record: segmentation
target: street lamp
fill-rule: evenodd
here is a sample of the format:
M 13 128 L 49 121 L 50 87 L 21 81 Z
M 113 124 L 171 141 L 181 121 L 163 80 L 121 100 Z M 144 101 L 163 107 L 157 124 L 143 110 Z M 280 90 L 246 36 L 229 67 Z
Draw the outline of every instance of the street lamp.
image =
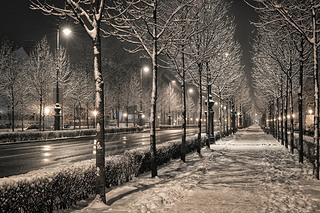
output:
M 149 67 L 145 66 L 146 67 L 142 67 L 140 71 L 140 105 L 139 120 L 138 118 L 139 122 L 139 126 L 142 126 L 143 125 L 143 121 L 144 115 L 143 117 L 142 101 L 143 89 L 142 91 L 143 77 L 143 72 L 149 72 Z
M 126 127 L 128 127 L 128 122 L 127 117 L 128 119 L 128 114 L 126 113 L 124 113 L 123 116 L 125 120 Z
M 95 110 L 92 112 L 95 119 L 94 124 L 94 128 L 96 128 L 96 119 L 98 112 Z
M 66 29 L 63 29 L 63 33 L 68 36 L 69 35 L 73 32 L 68 28 L 64 28 Z
M 59 93 L 59 64 L 57 61 L 56 72 L 56 99 L 55 112 L 54 129 L 55 130 L 60 130 L 60 115 L 61 107 L 59 103 L 60 102 L 59 97 L 60 96 Z M 57 54 L 57 58 L 61 57 L 60 56 L 60 28 L 58 24 L 57 29 Z M 65 28 L 64 30 L 63 28 L 63 33 L 68 36 L 69 35 L 71 34 L 71 30 L 67 28 Z
M 50 109 L 47 107 L 46 106 L 44 110 L 43 123 L 43 132 L 44 130 L 45 126 L 44 128 L 45 124 L 45 116 L 48 116 L 49 115 Z

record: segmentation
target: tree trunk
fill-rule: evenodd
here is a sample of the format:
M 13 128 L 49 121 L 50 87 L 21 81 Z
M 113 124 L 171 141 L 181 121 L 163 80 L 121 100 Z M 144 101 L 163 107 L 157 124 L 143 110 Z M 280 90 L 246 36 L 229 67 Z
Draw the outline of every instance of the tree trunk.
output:
M 229 103 L 228 99 L 227 98 L 226 105 L 226 136 L 229 136 L 229 123 L 228 125 L 229 119 L 229 113 L 228 115 L 229 105 L 228 107 Z
M 81 129 L 81 112 L 82 110 L 80 102 L 78 106 L 79 106 L 78 116 L 79 124 L 79 129 Z
M 317 57 L 318 53 L 317 48 L 318 48 L 317 44 L 318 40 L 317 35 L 318 32 L 316 31 L 317 29 L 316 25 L 317 25 L 316 9 L 314 5 L 316 3 L 313 1 L 311 1 L 312 5 L 312 21 L 313 45 L 313 49 L 314 69 L 314 120 L 314 142 L 315 146 L 314 153 L 314 170 L 313 172 L 316 178 L 319 179 L 319 83 L 318 62 L 318 58 Z
M 184 162 L 186 162 L 185 158 L 186 152 L 186 86 L 185 77 L 186 79 L 185 73 L 186 75 L 185 66 L 185 59 L 183 51 L 184 51 L 184 46 L 182 46 L 182 73 L 182 86 L 181 84 L 182 90 L 182 101 L 183 105 L 182 120 L 182 136 L 181 153 L 181 160 Z
M 117 126 L 119 129 L 120 125 L 120 103 L 118 99 L 117 104 L 116 114 L 117 120 Z
M 22 96 L 22 104 L 21 108 L 22 106 L 21 113 L 21 120 L 22 118 L 21 123 L 21 129 L 23 133 L 24 129 L 24 101 Z
M 288 92 L 288 77 L 287 75 L 286 91 L 285 102 L 284 117 L 285 121 L 284 119 L 285 129 L 284 133 L 285 141 L 285 147 L 288 148 L 288 118 L 287 120 L 288 113 L 287 115 L 288 109 L 288 101 L 289 97 Z
M 202 64 L 200 63 L 198 64 L 199 80 L 199 111 L 198 128 L 198 142 L 197 151 L 200 156 L 201 152 L 201 126 L 202 110 Z M 207 147 L 210 148 L 210 144 L 211 143 L 207 142 Z M 208 69 L 208 65 L 207 63 L 207 67 Z
M 303 110 L 303 100 L 302 96 L 303 88 L 303 68 L 304 64 L 303 57 L 304 48 L 303 43 L 303 38 L 301 38 L 301 49 L 299 50 L 300 54 L 299 63 L 299 88 L 298 95 L 299 121 L 299 162 L 302 163 L 303 163 L 303 122 L 302 112 Z
M 42 103 L 43 105 L 42 93 L 40 96 L 40 106 L 39 121 L 39 130 L 41 130 L 42 118 Z
M 128 104 L 127 102 L 126 111 L 127 116 L 125 118 L 125 122 L 127 128 L 128 126 L 128 121 L 129 115 L 128 108 Z
M 283 113 L 284 109 L 284 104 L 283 89 L 283 78 L 281 74 L 281 86 L 280 90 L 281 98 L 281 113 L 280 111 L 281 119 L 281 145 L 284 145 L 284 132 L 283 130 L 284 124 L 283 120 L 284 121 Z
M 74 117 L 73 119 L 74 123 L 73 121 L 74 127 L 75 130 L 76 128 L 76 123 L 75 125 L 76 119 L 76 111 L 75 102 L 73 105 L 73 110 L 74 108 L 73 112 L 74 110 L 74 114 L 73 118 Z
M 292 81 L 291 76 L 289 82 L 290 88 L 289 92 L 290 91 L 289 95 L 290 99 L 290 129 L 291 127 L 290 136 L 290 150 L 293 155 L 294 151 L 294 129 L 293 112 L 293 103 L 292 86 Z
M 212 133 L 211 132 L 211 128 L 212 130 L 211 125 L 212 123 L 210 121 L 210 110 L 209 103 L 211 91 L 211 85 L 207 85 L 207 103 L 206 107 L 207 111 L 206 118 L 206 132 L 208 140 L 208 143 L 210 143 L 210 138 Z
M 222 108 L 223 118 L 222 117 L 223 121 L 223 136 L 227 135 L 226 134 L 226 121 L 225 117 L 226 119 L 225 112 L 225 105 L 224 107 L 225 101 L 223 101 L 223 102 L 222 106 L 223 104 Z
M 236 114 L 235 110 L 234 99 L 232 101 L 232 121 L 233 119 L 232 126 L 232 130 L 234 135 L 236 131 L 236 127 L 234 126 L 236 126 L 235 117 L 236 119 L 235 115 L 236 117 L 235 112 Z
M 270 124 L 270 133 L 273 137 L 274 136 L 273 133 L 273 122 L 272 107 L 272 101 L 269 106 L 269 110 Z
M 12 85 L 11 90 L 11 118 L 12 128 L 12 132 L 14 132 L 15 128 L 15 121 L 14 116 L 15 118 L 14 113 L 15 109 L 14 98 L 14 90 Z
M 277 109 L 276 114 L 277 131 L 277 140 L 280 141 L 280 130 L 279 123 L 280 125 L 279 117 L 280 113 L 278 112 L 280 111 L 279 106 L 279 97 L 277 97 L 276 102 Z M 279 90 L 278 91 L 279 93 Z
M 97 31 L 97 35 L 93 40 L 94 66 L 94 72 L 96 91 L 95 102 L 97 113 L 97 125 L 96 129 L 97 133 L 96 152 L 96 195 L 99 195 L 101 200 L 106 204 L 105 187 L 105 144 L 104 140 L 105 136 L 104 123 L 104 84 L 102 75 L 101 70 L 101 44 L 99 31 Z
M 221 101 L 221 92 L 219 92 L 219 135 L 221 140 L 222 136 L 222 115 L 221 104 L 222 106 Z
M 158 40 L 157 35 L 157 0 L 154 0 L 153 17 L 154 23 L 153 30 L 152 35 L 153 33 L 153 40 L 152 61 L 152 67 L 153 65 L 152 72 L 153 70 L 152 87 L 151 107 L 150 130 L 150 141 L 151 163 L 151 174 L 152 178 L 156 176 L 157 176 L 157 165 L 156 161 L 157 157 L 156 152 L 156 128 L 155 124 L 156 118 L 156 114 L 157 92 L 157 71 L 158 67 L 157 60 L 157 54 L 158 48 L 157 44 Z
M 86 104 L 86 117 L 87 125 L 87 129 L 89 129 L 89 115 L 88 102 Z

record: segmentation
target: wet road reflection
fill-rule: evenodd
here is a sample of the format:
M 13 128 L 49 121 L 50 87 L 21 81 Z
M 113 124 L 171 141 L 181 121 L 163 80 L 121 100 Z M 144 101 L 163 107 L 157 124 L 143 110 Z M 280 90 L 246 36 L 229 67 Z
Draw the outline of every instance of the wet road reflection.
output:
M 47 168 L 57 167 L 84 160 L 93 159 L 95 158 L 96 150 L 96 142 L 92 136 L 88 137 L 68 139 L 54 141 L 34 142 L 30 142 L 7 144 L 0 144 L 0 177 L 4 177 L 12 175 L 22 174 L 32 170 Z M 148 131 L 144 133 L 130 133 L 108 134 L 105 138 L 106 156 L 121 154 L 128 150 L 140 147 L 149 146 L 150 140 L 150 135 Z M 167 130 L 157 131 L 157 144 L 181 138 L 181 129 L 175 129 L 173 130 Z M 197 129 L 188 129 L 187 136 L 194 135 L 197 131 Z

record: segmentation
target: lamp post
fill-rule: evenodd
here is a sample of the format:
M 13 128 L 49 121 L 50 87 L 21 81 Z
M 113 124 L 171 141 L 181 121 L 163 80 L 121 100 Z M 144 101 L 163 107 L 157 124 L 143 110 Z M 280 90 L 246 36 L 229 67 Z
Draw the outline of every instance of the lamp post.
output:
M 191 124 L 191 123 L 190 120 L 191 122 L 190 117 L 190 111 L 189 110 L 191 109 L 188 109 L 188 100 L 187 103 L 187 112 L 188 110 L 187 115 L 188 113 L 187 118 L 187 124 Z M 193 92 L 193 88 L 189 88 L 191 89 L 188 89 L 188 94 L 189 92 L 191 96 L 192 95 L 194 91 Z M 189 100 L 189 102 L 192 97 L 188 96 L 186 100 L 190 99 Z
M 126 113 L 124 113 L 123 116 L 125 120 L 125 124 L 127 128 L 128 126 L 128 114 Z
M 171 116 L 172 118 L 171 111 L 171 102 L 172 96 L 171 98 L 172 94 L 171 92 L 172 90 L 172 83 L 174 83 L 177 81 L 173 80 L 169 82 L 169 107 L 168 120 L 168 124 L 171 125 L 172 125 L 172 121 Z
M 96 128 L 96 122 L 97 112 L 98 114 L 97 110 L 95 110 L 93 111 L 94 121 L 94 128 Z
M 208 141 L 207 146 L 210 147 L 210 143 L 214 143 L 214 112 L 213 107 L 215 103 L 214 102 L 211 93 L 211 85 L 208 85 L 208 98 L 209 99 L 205 100 L 205 103 L 207 110 L 205 113 L 206 113 L 206 132 L 208 137 Z
M 56 70 L 56 97 L 55 112 L 54 129 L 55 130 L 60 130 L 60 116 L 61 107 L 59 103 L 60 102 L 59 97 L 60 97 L 59 90 L 59 73 L 60 71 L 59 64 L 57 61 Z M 57 29 L 57 45 L 56 49 L 57 53 L 56 52 L 58 61 L 60 57 L 60 27 L 58 24 Z M 63 28 L 63 33 L 68 36 L 69 35 L 71 34 L 71 30 L 67 28 L 65 28 L 64 30 Z
M 149 67 L 145 66 L 146 67 L 142 67 L 140 71 L 140 110 L 139 114 L 138 119 L 139 126 L 143 126 L 143 118 L 144 118 L 142 106 L 142 97 L 143 93 L 142 95 L 143 91 L 142 87 L 143 81 L 143 71 L 146 72 L 150 71 L 149 70 Z

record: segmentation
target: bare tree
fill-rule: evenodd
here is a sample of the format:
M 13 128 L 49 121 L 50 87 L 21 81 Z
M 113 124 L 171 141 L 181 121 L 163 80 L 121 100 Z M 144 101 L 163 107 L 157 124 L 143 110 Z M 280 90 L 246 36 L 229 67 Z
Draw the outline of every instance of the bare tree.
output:
M 60 96 L 63 98 L 64 93 L 66 93 L 64 90 L 70 88 L 66 85 L 70 85 L 71 81 L 72 70 L 70 68 L 70 61 L 65 48 L 61 46 L 60 46 L 58 51 L 55 56 L 55 61 L 54 61 L 56 69 L 60 71 L 58 72 L 57 72 L 52 76 L 58 84 L 60 88 L 65 88 L 61 92 Z M 61 110 L 62 116 L 62 127 L 64 123 L 64 107 L 62 107 L 62 112 Z
M 96 168 L 96 191 L 97 199 L 99 199 L 106 204 L 105 191 L 105 164 L 104 123 L 104 84 L 101 69 L 101 49 L 100 30 L 100 26 L 105 6 L 105 0 L 96 0 L 92 1 L 82 0 L 78 1 L 72 0 L 64 0 L 65 4 L 60 7 L 55 4 L 56 3 L 39 0 L 31 0 L 31 9 L 43 11 L 46 14 L 63 17 L 67 16 L 74 20 L 75 22 L 80 24 L 91 39 L 92 43 L 94 58 L 94 73 L 96 89 L 96 108 L 98 112 L 97 117 L 97 123 Z
M 113 34 L 118 36 L 121 39 L 137 45 L 135 49 L 131 50 L 132 53 L 144 50 L 150 58 L 152 62 L 152 72 L 153 76 L 152 85 L 151 110 L 150 127 L 150 136 L 151 162 L 151 176 L 153 177 L 157 176 L 156 151 L 156 136 L 155 132 L 156 128 L 157 94 L 158 64 L 158 57 L 172 40 L 174 42 L 175 35 L 173 30 L 169 30 L 173 25 L 174 20 L 178 17 L 179 12 L 185 7 L 193 3 L 193 0 L 170 1 L 150 0 L 145 1 L 139 1 L 133 6 L 124 12 L 121 9 L 121 17 L 117 18 L 111 25 L 115 30 Z M 131 1 L 125 1 L 129 4 Z
M 269 0 L 262 1 L 260 0 L 255 0 L 258 4 L 257 6 L 253 6 L 260 14 L 261 23 L 257 24 L 257 26 L 262 27 L 272 32 L 276 32 L 288 27 L 303 36 L 309 42 L 313 49 L 313 65 L 314 87 L 314 142 L 315 146 L 314 155 L 314 174 L 318 180 L 319 178 L 319 87 L 318 54 L 320 42 L 318 30 L 319 26 L 319 15 L 320 3 L 314 0 L 306 0 L 300 1 L 296 0 L 288 2 L 289 1 L 281 1 L 281 2 Z
M 13 45 L 9 40 L 3 39 L 1 43 L 0 56 L 0 67 L 1 73 L 0 86 L 1 92 L 2 90 L 1 96 L 10 100 L 11 111 L 10 115 L 11 125 L 12 132 L 15 130 L 15 108 L 18 103 L 21 96 L 19 88 L 22 82 L 22 78 L 20 76 L 22 75 L 21 68 L 20 64 L 23 64 L 21 60 L 14 50 Z
M 32 89 L 34 97 L 39 100 L 39 127 L 41 127 L 42 123 L 44 105 L 49 103 L 49 95 L 52 88 L 53 82 L 53 78 L 52 78 L 54 70 L 53 69 L 53 64 L 52 55 L 50 51 L 49 45 L 46 36 L 36 45 L 35 49 L 31 52 L 29 62 L 28 61 L 29 70 L 28 75 L 27 73 L 26 78 Z
M 190 70 L 189 74 L 194 84 L 198 87 L 199 95 L 199 106 L 200 110 L 199 115 L 200 119 L 198 122 L 198 141 L 200 141 L 202 108 L 202 97 L 204 87 L 207 91 L 207 100 L 209 100 L 209 95 L 211 95 L 211 87 L 216 78 L 213 74 L 215 70 L 209 68 L 209 61 L 216 60 L 217 56 L 223 54 L 220 52 L 227 51 L 224 49 L 226 43 L 233 39 L 234 31 L 235 27 L 232 23 L 227 14 L 228 12 L 229 4 L 219 0 L 214 1 L 203 1 L 204 7 L 202 11 L 198 11 L 199 17 L 197 23 L 196 21 L 197 28 L 204 28 L 194 35 L 190 47 L 187 49 L 189 57 L 193 58 L 196 62 L 195 68 Z M 210 121 L 209 104 L 207 104 L 207 118 L 208 134 L 207 146 L 210 147 L 210 134 L 214 134 L 214 132 L 210 133 L 211 129 L 213 132 L 213 123 Z M 198 147 L 198 152 L 200 151 L 200 147 Z

